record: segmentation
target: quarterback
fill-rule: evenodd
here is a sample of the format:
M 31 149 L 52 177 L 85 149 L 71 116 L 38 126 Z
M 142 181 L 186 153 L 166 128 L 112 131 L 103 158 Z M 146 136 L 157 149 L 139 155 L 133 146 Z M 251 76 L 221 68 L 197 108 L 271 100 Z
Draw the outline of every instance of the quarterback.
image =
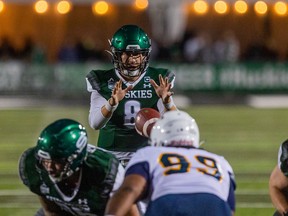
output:
M 83 125 L 71 119 L 60 119 L 50 124 L 43 130 L 38 139 L 37 145 L 26 150 L 21 156 L 19 162 L 19 174 L 22 181 L 29 189 L 39 197 L 42 207 L 36 214 L 36 216 L 52 215 L 56 216 L 77 215 L 81 216 L 86 215 L 103 215 L 106 205 L 111 193 L 118 188 L 123 179 L 124 169 L 114 155 L 91 145 L 87 143 L 87 132 Z M 135 212 L 137 215 L 138 211 L 135 206 Z
M 223 157 L 199 148 L 199 132 L 198 127 L 194 119 L 186 113 L 182 111 L 171 111 L 165 113 L 156 123 L 152 129 L 150 137 L 152 146 L 145 147 L 137 151 L 131 159 L 126 167 L 125 178 L 123 183 L 120 188 L 111 198 L 108 202 L 105 213 L 109 215 L 121 216 L 126 214 L 136 200 L 141 200 L 148 201 L 148 207 L 145 215 L 150 216 L 165 215 L 176 216 L 180 215 L 191 216 L 205 216 L 209 215 L 218 216 L 230 216 L 234 214 L 235 208 L 235 196 L 234 192 L 236 185 L 232 168 L 227 161 Z
M 142 108 L 153 108 L 162 113 L 168 110 L 173 110 L 177 109 L 173 101 L 172 96 L 173 92 L 171 90 L 173 86 L 175 75 L 167 69 L 150 67 L 149 60 L 151 49 L 151 40 L 141 28 L 135 25 L 124 25 L 114 34 L 110 42 L 112 60 L 114 67 L 109 70 L 92 70 L 86 77 L 87 85 L 87 89 L 91 94 L 89 117 L 89 123 L 92 128 L 96 130 L 100 130 L 97 146 L 113 152 L 120 161 L 125 165 L 137 149 L 148 145 L 148 138 L 138 134 L 134 127 L 136 114 Z
M 278 152 L 278 166 L 277 164 L 271 174 L 269 182 L 269 191 L 272 202 L 275 207 L 277 211 L 274 214 L 274 216 L 288 216 L 288 191 L 287 193 L 288 187 L 288 139 L 281 144 L 281 145 Z

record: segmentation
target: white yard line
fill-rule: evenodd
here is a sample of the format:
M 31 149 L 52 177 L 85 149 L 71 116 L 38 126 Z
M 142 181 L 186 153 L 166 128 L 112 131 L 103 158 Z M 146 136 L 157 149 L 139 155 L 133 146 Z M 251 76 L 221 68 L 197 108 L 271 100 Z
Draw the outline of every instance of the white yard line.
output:
M 236 202 L 237 208 L 273 208 L 272 204 L 268 202 Z M 40 204 L 38 203 L 26 203 L 24 204 L 20 202 L 17 202 L 13 203 L 0 203 L 0 208 L 8 208 L 6 209 L 13 208 L 17 209 L 30 208 L 38 208 Z M 31 191 L 25 190 L 0 190 L 0 196 L 18 196 L 35 197 L 35 195 L 30 192 Z M 252 189 L 254 190 L 244 190 L 236 192 L 236 195 L 268 195 L 268 191 L 266 190 L 258 190 Z
M 35 196 L 28 190 L 0 190 L 0 196 L 30 196 L 28 195 Z
M 236 208 L 251 208 L 255 209 L 260 208 L 258 209 L 269 208 L 274 208 L 274 206 L 270 203 L 253 203 L 249 202 L 251 203 L 240 202 L 236 202 Z

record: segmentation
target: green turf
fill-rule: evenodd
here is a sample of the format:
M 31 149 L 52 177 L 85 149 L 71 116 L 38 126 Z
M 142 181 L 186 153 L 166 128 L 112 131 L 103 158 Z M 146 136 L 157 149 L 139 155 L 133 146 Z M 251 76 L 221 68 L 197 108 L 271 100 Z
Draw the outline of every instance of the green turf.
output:
M 201 132 L 201 138 L 206 142 L 202 145 L 206 149 L 225 156 L 231 164 L 234 170 L 236 176 L 237 186 L 236 196 L 237 206 L 236 216 L 255 216 L 272 215 L 274 210 L 270 201 L 268 190 L 268 184 L 270 172 L 277 163 L 277 154 L 280 143 L 288 137 L 288 109 L 258 109 L 242 106 L 194 106 L 187 110 L 191 114 L 196 118 Z M 72 118 L 81 122 L 87 128 L 89 137 L 89 142 L 95 144 L 97 139 L 97 133 L 88 127 L 88 107 L 72 106 L 66 107 L 52 107 L 24 109 L 0 110 L 0 132 L 1 136 L 0 143 L 0 216 L 15 216 L 19 215 L 24 216 L 29 216 L 33 214 L 39 206 L 37 198 L 24 187 L 19 180 L 17 167 L 18 159 L 22 151 L 29 147 L 34 146 L 40 132 L 46 125 L 59 118 Z

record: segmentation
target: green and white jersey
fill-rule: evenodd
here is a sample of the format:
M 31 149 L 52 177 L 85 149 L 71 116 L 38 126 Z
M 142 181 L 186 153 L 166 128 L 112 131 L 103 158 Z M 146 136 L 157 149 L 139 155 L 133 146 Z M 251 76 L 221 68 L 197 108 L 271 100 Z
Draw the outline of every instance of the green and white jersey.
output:
M 61 192 L 56 184 L 49 177 L 46 171 L 37 166 L 38 162 L 35 157 L 35 148 L 30 148 L 21 155 L 19 163 L 19 174 L 22 181 L 32 192 L 49 200 L 55 203 L 70 215 L 90 216 L 95 215 L 104 215 L 105 208 L 113 188 L 115 181 L 120 185 L 123 180 L 123 173 L 119 174 L 118 172 L 119 162 L 113 155 L 105 151 L 90 145 L 89 146 L 89 151 L 87 159 L 84 163 L 80 171 L 82 176 L 80 180 L 80 185 L 70 197 Z M 119 170 L 123 172 L 125 170 Z
M 135 129 L 135 118 L 138 111 L 142 108 L 153 108 L 159 111 L 159 107 L 157 105 L 159 99 L 153 87 L 150 83 L 150 79 L 153 79 L 159 86 L 159 77 L 160 73 L 164 77 L 168 77 L 170 82 L 174 82 L 175 75 L 167 69 L 149 67 L 146 71 L 138 80 L 133 83 L 125 82 L 118 72 L 113 69 L 107 70 L 93 70 L 87 75 L 88 91 L 97 91 L 101 96 L 107 100 L 111 97 L 112 91 L 116 82 L 122 79 L 123 81 L 122 87 L 123 89 L 132 84 L 134 88 L 127 93 L 123 100 L 120 101 L 116 110 L 114 111 L 112 116 L 105 126 L 100 129 L 97 146 L 111 151 L 128 152 L 134 152 L 138 149 L 148 145 L 148 138 L 145 137 L 138 134 Z

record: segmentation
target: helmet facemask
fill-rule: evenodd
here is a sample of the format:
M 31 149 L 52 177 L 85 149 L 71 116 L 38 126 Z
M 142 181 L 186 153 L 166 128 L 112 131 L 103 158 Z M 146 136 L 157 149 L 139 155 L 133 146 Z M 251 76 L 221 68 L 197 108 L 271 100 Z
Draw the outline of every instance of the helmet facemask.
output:
M 70 165 L 67 161 L 66 159 L 45 159 L 41 157 L 40 158 L 38 154 L 38 166 L 43 172 L 47 173 L 52 181 L 56 183 L 60 182 L 65 179 L 72 175 L 73 172 L 71 172 Z M 59 168 L 54 170 L 57 175 L 53 175 L 48 169 L 48 165 L 45 166 L 45 163 L 55 163 L 59 165 L 60 163 L 63 168 L 60 170 Z
M 87 151 L 88 139 L 86 130 L 84 126 L 77 122 L 72 120 L 66 119 L 61 119 L 51 124 L 43 130 L 38 139 L 35 154 L 36 160 L 38 161 L 37 165 L 41 172 L 47 173 L 51 179 L 55 182 L 59 182 L 69 177 L 80 169 L 81 166 L 87 156 Z
M 125 62 L 122 62 L 121 54 L 122 56 L 123 52 L 116 51 L 114 57 L 115 55 L 114 61 L 114 65 L 117 70 L 122 74 L 125 76 L 131 77 L 135 77 L 139 76 L 147 69 L 148 65 L 148 58 L 149 60 L 148 52 L 146 51 L 139 51 L 130 54 L 130 50 L 128 53 L 128 57 Z M 140 61 L 138 65 L 133 67 L 134 66 L 129 63 L 129 58 L 140 58 Z M 138 55 L 143 55 L 140 57 L 134 57 Z
M 118 30 L 113 36 L 111 41 L 109 40 L 111 51 L 107 51 L 111 54 L 113 63 L 115 69 L 119 71 L 120 74 L 127 77 L 137 77 L 144 73 L 148 66 L 151 50 L 151 40 L 143 30 L 137 26 L 133 25 L 125 25 Z M 133 60 L 130 58 L 135 58 L 137 65 L 131 65 L 130 61 Z M 123 59 L 123 54 L 127 54 L 127 59 Z M 141 58 L 140 63 L 138 58 Z
M 80 169 L 80 166 L 86 158 L 87 154 L 86 155 L 86 151 L 79 154 L 78 153 L 72 154 L 67 158 L 63 158 L 59 159 L 51 158 L 48 152 L 45 152 L 41 150 L 40 149 L 37 153 L 36 157 L 38 161 L 38 167 L 42 170 L 47 173 L 52 180 L 57 183 L 69 177 Z M 58 175 L 56 176 L 51 175 L 47 169 L 44 164 L 46 160 L 50 163 L 53 163 L 62 164 L 63 169 L 55 171 L 58 172 Z

